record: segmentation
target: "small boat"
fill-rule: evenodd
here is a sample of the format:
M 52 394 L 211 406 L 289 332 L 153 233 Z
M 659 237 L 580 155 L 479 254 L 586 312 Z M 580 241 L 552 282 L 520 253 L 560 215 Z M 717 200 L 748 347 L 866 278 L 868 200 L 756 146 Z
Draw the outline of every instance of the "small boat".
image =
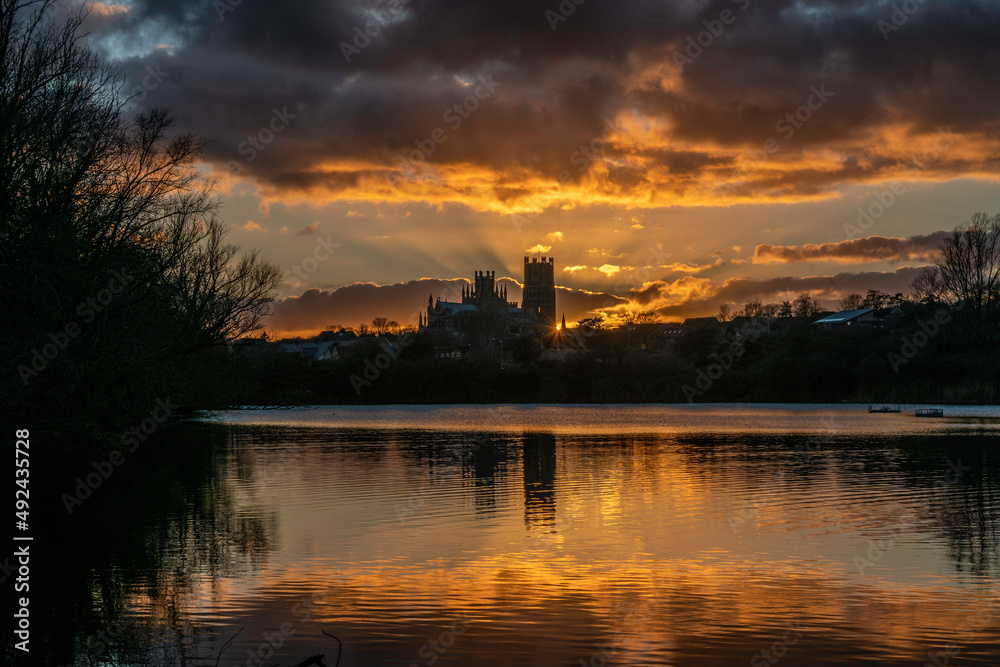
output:
M 897 405 L 873 404 L 868 404 L 868 413 L 886 414 L 889 413 L 901 413 L 901 408 Z
M 937 408 L 925 408 L 921 409 L 917 409 L 915 412 L 916 417 L 936 418 L 940 418 L 944 417 L 944 413 L 943 409 Z

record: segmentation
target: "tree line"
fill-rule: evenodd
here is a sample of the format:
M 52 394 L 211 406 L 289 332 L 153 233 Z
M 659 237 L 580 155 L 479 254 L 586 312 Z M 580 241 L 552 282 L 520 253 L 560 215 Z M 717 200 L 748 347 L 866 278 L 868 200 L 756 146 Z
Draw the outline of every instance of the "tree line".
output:
M 48 20 L 54 0 L 0 0 L 0 45 L 4 50 L 0 75 L 0 179 L 0 297 L 6 321 L 0 332 L 4 369 L 1 385 L 4 419 L 99 432 L 140 420 L 158 399 L 195 393 L 193 384 L 208 379 L 198 371 L 204 357 L 230 340 L 259 333 L 264 309 L 282 280 L 276 267 L 226 241 L 226 226 L 218 215 L 218 201 L 196 164 L 205 144 L 190 134 L 174 132 L 172 115 L 160 108 L 134 113 L 123 74 L 87 49 L 81 27 L 85 14 L 77 14 L 61 24 Z

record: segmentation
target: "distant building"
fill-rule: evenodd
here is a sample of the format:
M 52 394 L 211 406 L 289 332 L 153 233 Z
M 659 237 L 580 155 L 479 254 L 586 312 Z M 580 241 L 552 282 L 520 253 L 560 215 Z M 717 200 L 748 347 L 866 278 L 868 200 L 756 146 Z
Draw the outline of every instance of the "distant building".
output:
M 351 332 L 324 332 L 318 336 L 310 339 L 295 338 L 291 339 L 282 339 L 273 343 L 258 343 L 257 347 L 264 349 L 271 349 L 281 352 L 301 355 L 316 361 L 335 361 L 345 358 L 366 347 L 376 345 L 383 351 L 391 351 L 395 349 L 396 345 L 384 337 L 367 336 L 359 337 Z
M 735 332 L 737 338 L 751 337 L 770 332 L 770 322 L 767 318 L 757 317 L 735 316 L 727 325 L 728 329 Z
M 700 329 L 718 329 L 722 327 L 722 325 L 716 317 L 698 317 L 694 318 L 689 318 L 685 319 L 682 326 L 685 330 Z
M 429 328 L 433 330 L 454 330 L 459 327 L 458 318 L 468 315 L 487 312 L 498 313 L 505 319 L 521 319 L 521 310 L 515 302 L 508 301 L 506 286 L 496 286 L 494 271 L 475 271 L 473 284 L 462 288 L 462 302 L 443 301 L 439 297 L 435 303 L 433 295 L 429 297 L 425 320 L 421 319 L 419 329 Z
M 471 346 L 467 344 L 463 345 L 441 346 L 434 346 L 434 356 L 438 358 L 464 359 L 469 357 L 471 350 Z
M 524 270 L 523 297 L 521 306 L 508 300 L 506 286 L 497 286 L 494 271 L 475 271 L 473 285 L 462 288 L 462 302 L 455 302 L 429 297 L 426 315 L 421 314 L 419 321 L 419 330 L 455 331 L 461 328 L 461 318 L 481 313 L 495 313 L 499 315 L 506 332 L 513 335 L 519 335 L 524 327 L 536 324 L 554 326 L 556 322 L 554 271 L 554 258 L 532 258 L 524 257 Z
M 857 309 L 842 311 L 822 318 L 812 323 L 820 328 L 827 329 L 852 326 L 869 321 L 874 320 L 874 309 Z

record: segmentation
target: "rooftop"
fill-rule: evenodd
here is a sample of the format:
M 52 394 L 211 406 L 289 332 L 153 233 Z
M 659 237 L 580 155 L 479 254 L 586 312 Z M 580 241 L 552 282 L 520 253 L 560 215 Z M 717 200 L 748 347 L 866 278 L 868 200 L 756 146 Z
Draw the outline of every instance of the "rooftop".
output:
M 875 309 L 856 309 L 842 311 L 828 316 L 815 322 L 814 324 L 839 324 L 848 322 L 869 313 L 873 313 Z

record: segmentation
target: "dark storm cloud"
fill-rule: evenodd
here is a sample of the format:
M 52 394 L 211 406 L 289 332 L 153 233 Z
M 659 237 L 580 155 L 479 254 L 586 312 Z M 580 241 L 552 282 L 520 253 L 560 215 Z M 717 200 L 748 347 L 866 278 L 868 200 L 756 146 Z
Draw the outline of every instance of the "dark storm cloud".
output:
M 951 125 L 959 136 L 997 136 L 1000 5 L 982 0 L 924 3 L 885 39 L 877 21 L 891 20 L 892 6 L 879 2 L 720 0 L 699 4 L 668 2 L 583 3 L 553 30 L 544 13 L 560 3 L 411 1 L 393 14 L 383 2 L 379 20 L 368 3 L 339 1 L 281 4 L 243 1 L 219 16 L 219 2 L 138 1 L 128 13 L 100 17 L 99 33 L 129 44 L 153 34 L 176 35 L 172 56 L 158 50 L 123 64 L 134 79 L 159 62 L 171 75 L 147 102 L 173 107 L 182 125 L 212 140 L 209 158 L 222 165 L 232 161 L 263 182 L 281 188 L 326 187 L 332 196 L 363 183 L 375 167 L 393 167 L 438 127 L 448 135 L 426 158 L 434 165 L 473 165 L 510 178 L 506 192 L 519 196 L 518 182 L 532 175 L 551 180 L 568 168 L 574 151 L 601 134 L 606 119 L 622 115 L 670 126 L 674 140 L 705 149 L 674 151 L 638 140 L 608 150 L 609 159 L 619 155 L 645 160 L 645 167 L 609 171 L 602 186 L 611 194 L 649 186 L 651 165 L 681 182 L 728 161 L 709 148 L 757 148 L 770 137 L 781 143 L 780 157 L 811 148 L 830 148 L 842 156 L 842 170 L 832 173 L 809 164 L 782 174 L 768 187 L 779 193 L 808 195 L 829 190 L 835 181 L 875 179 L 900 160 L 869 140 L 872 132 L 893 125 L 904 137 Z M 450 127 L 443 114 L 477 90 L 479 76 L 492 76 L 499 85 L 459 127 Z M 734 20 L 680 72 L 674 57 L 728 9 Z M 946 155 L 934 164 L 938 171 L 995 169 L 994 155 Z M 808 102 L 814 85 L 834 94 L 799 127 L 775 125 Z M 275 112 L 293 116 L 262 150 L 250 151 L 245 139 L 268 129 Z M 350 44 L 366 24 L 379 34 L 347 60 L 339 44 Z
M 902 267 L 893 272 L 877 272 L 841 273 L 831 276 L 781 277 L 759 280 L 739 278 L 726 280 L 717 292 L 715 296 L 724 301 L 740 301 L 782 293 L 792 294 L 806 291 L 816 295 L 835 298 L 852 293 L 864 293 L 873 288 L 890 294 L 909 292 L 909 286 L 921 271 L 921 267 Z
M 851 293 L 865 294 L 870 288 L 891 294 L 910 292 L 909 286 L 920 273 L 921 267 L 905 266 L 891 272 L 845 272 L 834 275 L 795 277 L 790 276 L 759 279 L 743 278 L 731 278 L 718 285 L 707 280 L 689 277 L 670 283 L 666 281 L 656 281 L 628 294 L 638 303 L 653 306 L 658 313 L 667 317 L 697 316 L 716 311 L 721 303 L 741 304 L 753 299 L 772 302 L 794 298 L 798 293 L 807 292 L 831 307 L 833 302 Z
M 950 233 L 941 231 L 928 235 L 918 235 L 908 238 L 900 238 L 875 236 L 838 242 L 819 244 L 807 244 L 800 246 L 778 246 L 767 244 L 758 245 L 755 250 L 753 261 L 757 263 L 783 263 L 813 261 L 836 261 L 844 263 L 857 263 L 862 262 L 924 260 L 934 259 L 940 255 L 939 246 Z

